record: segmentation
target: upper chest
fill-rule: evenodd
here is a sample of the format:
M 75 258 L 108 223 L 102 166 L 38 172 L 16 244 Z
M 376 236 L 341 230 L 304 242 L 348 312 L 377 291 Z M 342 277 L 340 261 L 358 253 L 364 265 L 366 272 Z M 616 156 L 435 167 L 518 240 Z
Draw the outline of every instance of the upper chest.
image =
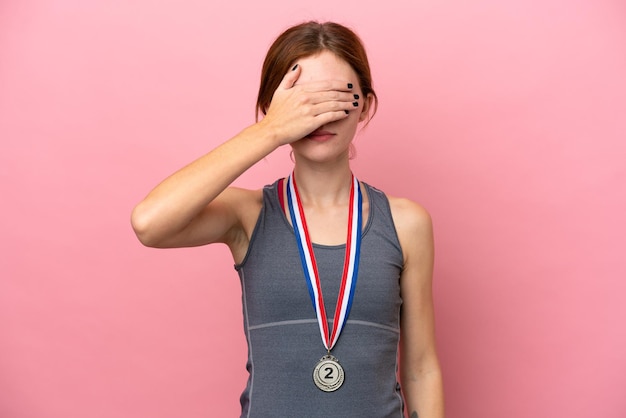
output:
M 309 236 L 312 243 L 324 245 L 341 245 L 346 243 L 349 232 L 349 219 L 350 215 L 346 204 L 344 207 L 322 208 L 303 207 Z M 364 202 L 361 219 L 361 231 L 365 228 L 369 213 L 369 205 Z M 352 214 L 354 218 L 353 222 L 356 222 L 356 214 Z
M 311 242 L 316 244 L 332 246 L 346 244 L 349 232 L 349 227 L 350 217 L 355 223 L 357 220 L 357 213 L 350 213 L 350 207 L 349 202 L 345 202 L 345 204 L 320 206 L 302 204 L 302 210 L 304 217 L 303 221 L 306 225 L 308 234 Z M 365 187 L 361 185 L 362 202 L 361 221 L 360 230 L 364 230 L 369 219 L 370 211 L 369 197 L 366 192 Z M 279 193 L 282 193 L 282 209 L 289 224 L 293 227 L 291 216 L 287 203 L 287 191 L 279 189 Z

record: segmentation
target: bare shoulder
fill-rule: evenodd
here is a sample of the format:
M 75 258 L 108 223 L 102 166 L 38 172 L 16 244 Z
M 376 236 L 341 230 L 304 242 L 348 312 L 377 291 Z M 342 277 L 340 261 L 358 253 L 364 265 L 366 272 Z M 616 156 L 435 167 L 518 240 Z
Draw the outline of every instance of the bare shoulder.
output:
M 245 255 L 263 204 L 263 189 L 253 190 L 234 187 L 228 187 L 207 207 L 204 217 L 206 221 L 204 225 L 214 231 L 221 231 L 216 235 L 220 237 L 214 242 L 222 242 L 228 245 L 235 261 L 240 262 Z
M 429 212 L 421 205 L 409 199 L 396 197 L 388 196 L 393 219 L 399 234 L 406 232 L 411 234 L 418 233 L 423 233 L 432 230 L 432 221 Z
M 432 252 L 433 240 L 433 230 L 431 217 L 428 211 L 421 205 L 409 199 L 388 196 L 392 216 L 405 260 L 405 263 L 419 254 L 426 252 Z
M 248 189 L 236 187 L 227 187 L 220 195 L 218 199 L 222 200 L 223 199 L 235 204 L 244 203 L 255 205 L 255 204 L 259 205 L 262 204 L 263 194 L 263 189 Z M 240 208 L 245 211 L 247 208 Z
M 223 210 L 231 211 L 236 217 L 242 232 L 249 237 L 251 234 L 261 209 L 263 202 L 263 189 L 257 189 L 253 190 L 236 187 L 229 187 L 222 192 L 215 201 L 211 204 L 218 207 L 222 206 Z
M 251 234 L 262 205 L 262 190 L 252 190 L 230 187 L 221 192 L 185 229 L 177 239 L 177 246 L 194 246 L 220 242 L 232 246 L 247 245 L 247 239 Z

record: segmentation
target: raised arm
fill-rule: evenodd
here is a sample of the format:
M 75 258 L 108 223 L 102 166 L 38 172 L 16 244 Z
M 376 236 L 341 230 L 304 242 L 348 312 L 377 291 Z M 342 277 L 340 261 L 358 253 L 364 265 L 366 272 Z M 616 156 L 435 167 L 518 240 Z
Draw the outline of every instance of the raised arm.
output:
M 139 239 L 144 245 L 156 247 L 173 247 L 194 246 L 217 242 L 223 242 L 231 245 L 245 240 L 246 231 L 245 224 L 259 212 L 261 202 L 260 191 L 252 191 L 228 187 L 234 180 L 254 164 L 282 145 L 297 141 L 324 124 L 344 118 L 351 109 L 354 100 L 346 81 L 327 81 L 296 85 L 301 69 L 296 65 L 284 78 L 274 95 L 266 116 L 259 122 L 245 129 L 237 135 L 167 178 L 156 187 L 134 208 L 131 218 L 132 225 Z
M 444 418 L 444 403 L 442 377 L 436 350 L 432 293 L 432 276 L 434 259 L 432 225 L 429 214 L 419 205 L 405 199 L 390 199 L 393 217 L 403 251 L 404 267 L 401 277 L 401 295 L 403 300 L 401 318 L 400 375 L 409 418 Z

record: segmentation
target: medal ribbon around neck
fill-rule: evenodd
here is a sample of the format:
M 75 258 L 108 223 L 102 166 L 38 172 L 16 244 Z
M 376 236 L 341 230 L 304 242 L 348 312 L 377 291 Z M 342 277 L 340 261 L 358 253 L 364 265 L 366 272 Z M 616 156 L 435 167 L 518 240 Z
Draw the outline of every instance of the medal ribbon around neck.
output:
M 288 191 L 287 195 L 289 210 L 299 250 L 302 265 L 310 296 L 317 318 L 324 346 L 329 352 L 334 346 L 347 320 L 351 307 L 357 280 L 360 255 L 362 215 L 362 195 L 358 180 L 352 175 L 351 180 L 350 201 L 346 247 L 342 277 L 333 323 L 333 332 L 329 336 L 328 323 L 317 265 L 304 214 L 293 172 L 288 179 L 287 185 Z

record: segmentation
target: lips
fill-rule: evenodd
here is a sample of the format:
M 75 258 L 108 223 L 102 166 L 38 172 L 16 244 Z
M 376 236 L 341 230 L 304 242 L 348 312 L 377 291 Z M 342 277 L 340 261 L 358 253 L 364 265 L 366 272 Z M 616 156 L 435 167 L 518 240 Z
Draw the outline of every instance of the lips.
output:
M 335 134 L 329 131 L 323 130 L 319 130 L 319 129 L 306 136 L 306 138 L 311 140 L 318 141 L 325 141 L 333 137 Z

